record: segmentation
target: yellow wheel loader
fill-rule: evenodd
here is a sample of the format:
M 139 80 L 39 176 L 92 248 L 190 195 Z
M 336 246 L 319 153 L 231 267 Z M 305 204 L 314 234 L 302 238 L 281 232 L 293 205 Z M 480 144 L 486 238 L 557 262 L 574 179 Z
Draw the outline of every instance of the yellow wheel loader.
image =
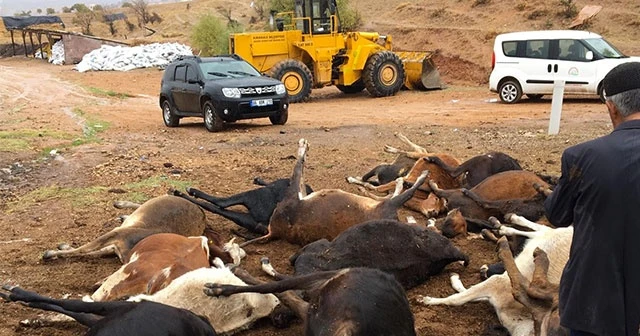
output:
M 308 98 L 312 89 L 334 84 L 343 93 L 357 93 L 365 89 L 374 97 L 390 96 L 396 94 L 403 86 L 409 89 L 438 89 L 443 87 L 439 74 L 431 58 L 433 52 L 392 52 L 392 36 L 385 36 L 372 32 L 342 32 L 337 8 L 336 0 L 295 0 L 295 12 L 280 13 L 270 18 L 277 28 L 273 31 L 230 34 L 229 46 L 230 52 L 241 56 L 261 71 L 283 82 L 289 94 L 291 102 L 301 102 Z

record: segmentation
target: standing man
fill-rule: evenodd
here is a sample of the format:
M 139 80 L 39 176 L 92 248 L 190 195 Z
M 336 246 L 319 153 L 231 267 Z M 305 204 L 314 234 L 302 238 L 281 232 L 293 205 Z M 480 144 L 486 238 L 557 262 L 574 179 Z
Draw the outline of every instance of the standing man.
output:
M 572 336 L 638 336 L 640 320 L 640 62 L 630 62 L 618 66 L 611 70 L 603 81 L 606 98 L 606 104 L 614 129 L 610 134 L 566 149 L 562 156 L 562 173 L 558 185 L 545 203 L 548 220 L 556 226 L 574 225 L 574 234 L 569 257 L 560 282 L 559 302 L 561 325 L 569 329 Z

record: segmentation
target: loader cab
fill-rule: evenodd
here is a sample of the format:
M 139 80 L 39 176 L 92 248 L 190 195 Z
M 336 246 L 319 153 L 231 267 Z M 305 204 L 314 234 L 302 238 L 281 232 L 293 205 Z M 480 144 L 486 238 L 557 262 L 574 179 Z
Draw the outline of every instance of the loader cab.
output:
M 302 30 L 304 34 L 329 34 L 339 32 L 339 20 L 336 0 L 296 0 L 295 5 L 295 16 L 301 20 L 298 23 L 298 29 Z

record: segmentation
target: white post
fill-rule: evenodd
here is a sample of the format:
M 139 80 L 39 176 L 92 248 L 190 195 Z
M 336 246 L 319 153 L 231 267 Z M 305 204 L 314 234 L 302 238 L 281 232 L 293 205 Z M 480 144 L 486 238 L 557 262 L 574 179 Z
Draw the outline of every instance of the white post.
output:
M 548 134 L 551 135 L 555 135 L 559 133 L 560 124 L 562 107 L 563 101 L 563 97 L 565 85 L 565 80 L 555 80 L 554 83 L 551 111 L 549 123 Z

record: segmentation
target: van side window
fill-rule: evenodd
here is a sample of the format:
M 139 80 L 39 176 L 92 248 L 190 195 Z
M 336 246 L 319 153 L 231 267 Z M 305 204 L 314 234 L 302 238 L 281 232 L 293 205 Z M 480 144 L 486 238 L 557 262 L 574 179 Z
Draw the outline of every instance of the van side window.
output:
M 503 52 L 505 56 L 509 56 L 514 57 L 517 55 L 517 46 L 518 42 L 516 41 L 509 41 L 507 42 L 503 42 L 502 45 Z
M 525 56 L 529 58 L 549 59 L 549 40 L 530 40 L 526 42 L 526 49 Z
M 587 61 L 585 54 L 589 50 L 578 40 L 559 40 L 559 54 L 558 59 L 562 60 L 577 61 Z
M 184 65 L 179 65 L 181 66 L 177 66 L 175 70 L 175 80 L 178 81 L 185 82 L 186 70 L 186 66 Z

